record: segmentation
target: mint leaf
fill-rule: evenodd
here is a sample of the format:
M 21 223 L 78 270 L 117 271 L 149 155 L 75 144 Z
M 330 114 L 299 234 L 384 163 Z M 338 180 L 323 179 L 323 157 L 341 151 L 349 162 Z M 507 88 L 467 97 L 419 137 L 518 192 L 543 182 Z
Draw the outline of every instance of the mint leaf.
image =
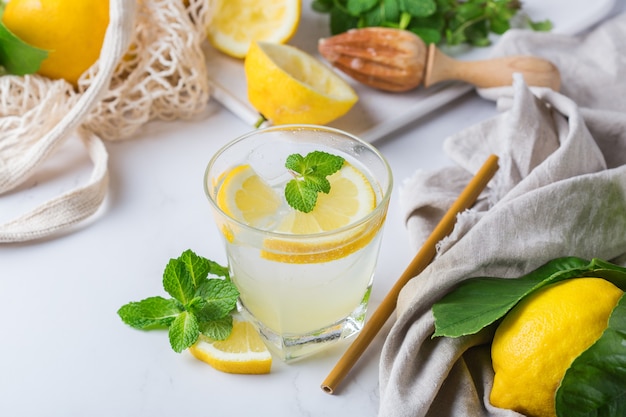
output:
M 183 311 L 179 303 L 172 299 L 166 299 L 162 297 L 156 296 L 136 302 L 131 302 L 123 306 L 118 310 L 118 314 L 123 322 L 135 328 L 143 329 L 160 326 L 169 326 L 174 319 Z
M 327 178 L 339 170 L 343 165 L 345 160 L 342 157 L 319 151 L 314 151 L 304 156 L 297 154 L 288 155 L 284 166 L 291 171 L 295 177 L 286 184 L 285 191 L 285 196 L 286 200 L 291 207 L 301 212 L 308 213 L 313 210 L 317 201 L 317 196 L 319 192 L 329 193 L 331 185 Z
M 285 197 L 290 206 L 299 211 L 306 213 L 312 211 L 317 201 L 317 197 L 318 191 L 315 189 L 309 186 L 302 180 L 294 179 L 287 183 L 285 190 Z
M 236 303 L 240 293 L 229 278 L 228 268 L 198 255 L 187 249 L 177 259 L 170 259 L 163 274 L 163 288 L 174 298 L 168 299 L 158 296 L 147 298 L 141 301 L 127 303 L 118 310 L 118 314 L 124 323 L 138 329 L 146 329 L 169 327 L 169 338 L 171 347 L 175 352 L 180 352 L 195 343 L 200 332 L 216 340 L 224 340 L 232 330 L 232 314 L 236 309 Z M 209 273 L 220 278 L 208 278 Z
M 169 331 L 169 336 L 170 344 L 173 350 L 178 353 L 181 352 L 195 343 L 199 335 L 199 325 L 196 316 L 192 313 L 185 311 L 178 315 L 174 321 L 170 324 Z
M 219 279 L 209 279 L 198 288 L 197 295 L 201 297 L 205 303 L 203 308 L 197 313 L 202 321 L 210 321 L 220 319 L 228 315 L 235 308 L 239 293 L 237 289 L 231 282 Z
M 228 315 L 224 317 L 219 319 L 202 322 L 200 324 L 200 332 L 205 336 L 213 340 L 225 340 L 230 334 L 232 330 L 233 326 L 233 319 L 231 315 Z
M 30 45 L 23 41 L 6 27 L 2 21 L 1 17 L 4 10 L 2 6 L 0 9 L 0 68 L 4 68 L 5 72 L 10 74 L 21 75 L 32 74 L 38 71 L 41 65 L 42 61 L 48 57 L 48 51 Z
M 195 291 L 193 278 L 185 263 L 178 259 L 170 259 L 165 269 L 163 276 L 163 286 L 166 292 L 181 303 L 186 304 L 193 298 Z
M 211 265 L 209 260 L 199 256 L 190 250 L 185 250 L 177 260 L 179 262 L 184 264 L 192 283 L 194 289 L 198 287 L 207 277 L 211 269 Z

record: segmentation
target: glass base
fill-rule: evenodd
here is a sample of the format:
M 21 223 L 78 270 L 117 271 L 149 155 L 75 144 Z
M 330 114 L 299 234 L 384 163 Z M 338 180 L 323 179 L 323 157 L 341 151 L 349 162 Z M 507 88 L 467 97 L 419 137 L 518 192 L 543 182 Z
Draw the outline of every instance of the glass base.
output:
M 279 334 L 268 328 L 261 322 L 256 319 L 242 304 L 239 304 L 239 312 L 254 325 L 264 341 L 273 354 L 285 362 L 291 362 L 314 354 L 328 348 L 338 342 L 355 335 L 361 330 L 364 324 L 366 314 L 368 297 L 366 296 L 363 301 L 350 315 L 339 321 L 327 327 L 303 334 Z

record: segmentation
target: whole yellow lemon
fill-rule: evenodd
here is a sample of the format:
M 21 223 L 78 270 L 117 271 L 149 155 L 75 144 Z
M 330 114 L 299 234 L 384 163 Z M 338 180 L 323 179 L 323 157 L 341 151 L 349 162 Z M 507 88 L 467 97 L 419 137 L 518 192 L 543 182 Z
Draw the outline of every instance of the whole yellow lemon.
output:
M 53 79 L 64 79 L 75 85 L 80 76 L 98 59 L 109 20 L 109 0 L 10 0 L 5 9 L 2 19 L 6 27 L 26 43 L 49 51 L 49 57 L 43 61 L 38 73 Z
M 610 315 L 623 293 L 618 287 L 601 278 L 575 278 L 548 285 L 525 298 L 508 313 L 496 330 L 491 350 L 493 367 L 495 372 L 494 382 L 489 401 L 496 407 L 511 409 L 532 417 L 556 417 L 555 402 L 555 393 L 566 371 L 577 356 L 589 348 L 602 334 L 607 327 Z

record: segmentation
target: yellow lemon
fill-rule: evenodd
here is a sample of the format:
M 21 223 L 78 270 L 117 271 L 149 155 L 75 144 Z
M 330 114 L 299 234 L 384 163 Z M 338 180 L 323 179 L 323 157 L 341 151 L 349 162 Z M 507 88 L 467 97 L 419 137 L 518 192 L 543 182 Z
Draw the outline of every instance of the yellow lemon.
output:
M 302 243 L 298 236 L 332 231 L 346 226 L 366 217 L 376 207 L 376 195 L 372 185 L 365 175 L 349 163 L 345 162 L 340 170 L 328 177 L 331 188 L 328 194 L 320 193 L 314 209 L 308 213 L 299 212 L 288 206 L 283 196 L 260 178 L 249 165 L 237 166 L 227 173 L 217 193 L 216 200 L 219 207 L 230 216 L 248 225 L 285 234 L 285 238 L 265 238 L 264 245 L 267 250 L 262 253 L 263 257 L 281 262 L 298 263 L 325 262 L 342 257 L 354 252 L 369 243 L 381 227 L 384 216 L 377 222 L 335 235 L 323 236 L 313 242 Z M 287 235 L 294 235 L 293 240 Z
M 493 366 L 495 372 L 494 383 L 490 396 L 491 403 L 497 407 L 511 409 L 531 417 L 555 417 L 555 393 L 565 373 L 575 358 L 590 347 L 601 335 L 607 327 L 610 314 L 624 292 L 608 281 L 598 278 L 576 278 L 555 283 L 541 289 L 525 298 L 508 313 L 496 331 L 491 349 Z
M 301 13 L 301 0 L 219 0 L 216 5 L 213 17 L 208 29 L 208 39 L 215 48 L 233 57 L 242 58 L 246 56 L 252 42 L 257 41 L 266 41 L 278 43 L 285 43 L 293 36 L 297 29 Z
M 190 353 L 198 359 L 207 363 L 216 369 L 223 372 L 241 374 L 265 374 L 271 371 L 272 358 L 270 353 L 252 324 L 246 321 L 234 320 L 232 334 L 224 341 L 213 341 L 201 335 L 197 342 L 189 348 Z
M 263 42 L 254 42 L 250 49 L 244 63 L 247 82 L 248 99 L 253 106 L 266 118 L 275 124 L 303 123 L 310 124 L 326 124 L 346 114 L 358 100 L 358 96 L 349 84 L 331 69 L 312 56 L 301 50 L 292 46 Z
M 6 27 L 25 42 L 42 49 L 49 50 L 49 57 L 43 61 L 38 73 L 53 79 L 62 78 L 75 85 L 80 77 L 99 57 L 104 37 L 109 21 L 109 0 L 11 0 L 6 6 L 2 19 Z

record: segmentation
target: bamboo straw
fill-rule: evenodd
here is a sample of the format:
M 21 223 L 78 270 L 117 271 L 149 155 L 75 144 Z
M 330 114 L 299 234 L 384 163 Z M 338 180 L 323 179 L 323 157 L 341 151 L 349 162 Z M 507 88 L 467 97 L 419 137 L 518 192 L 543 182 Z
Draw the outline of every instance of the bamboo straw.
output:
M 411 278 L 422 272 L 435 256 L 436 250 L 436 244 L 451 232 L 456 222 L 456 215 L 471 207 L 498 169 L 498 157 L 491 154 L 484 164 L 468 184 L 438 224 L 411 262 L 364 326 L 359 334 L 340 359 L 321 385 L 322 390 L 329 394 L 333 394 L 336 388 L 357 361 L 396 308 L 397 300 L 400 291 Z

